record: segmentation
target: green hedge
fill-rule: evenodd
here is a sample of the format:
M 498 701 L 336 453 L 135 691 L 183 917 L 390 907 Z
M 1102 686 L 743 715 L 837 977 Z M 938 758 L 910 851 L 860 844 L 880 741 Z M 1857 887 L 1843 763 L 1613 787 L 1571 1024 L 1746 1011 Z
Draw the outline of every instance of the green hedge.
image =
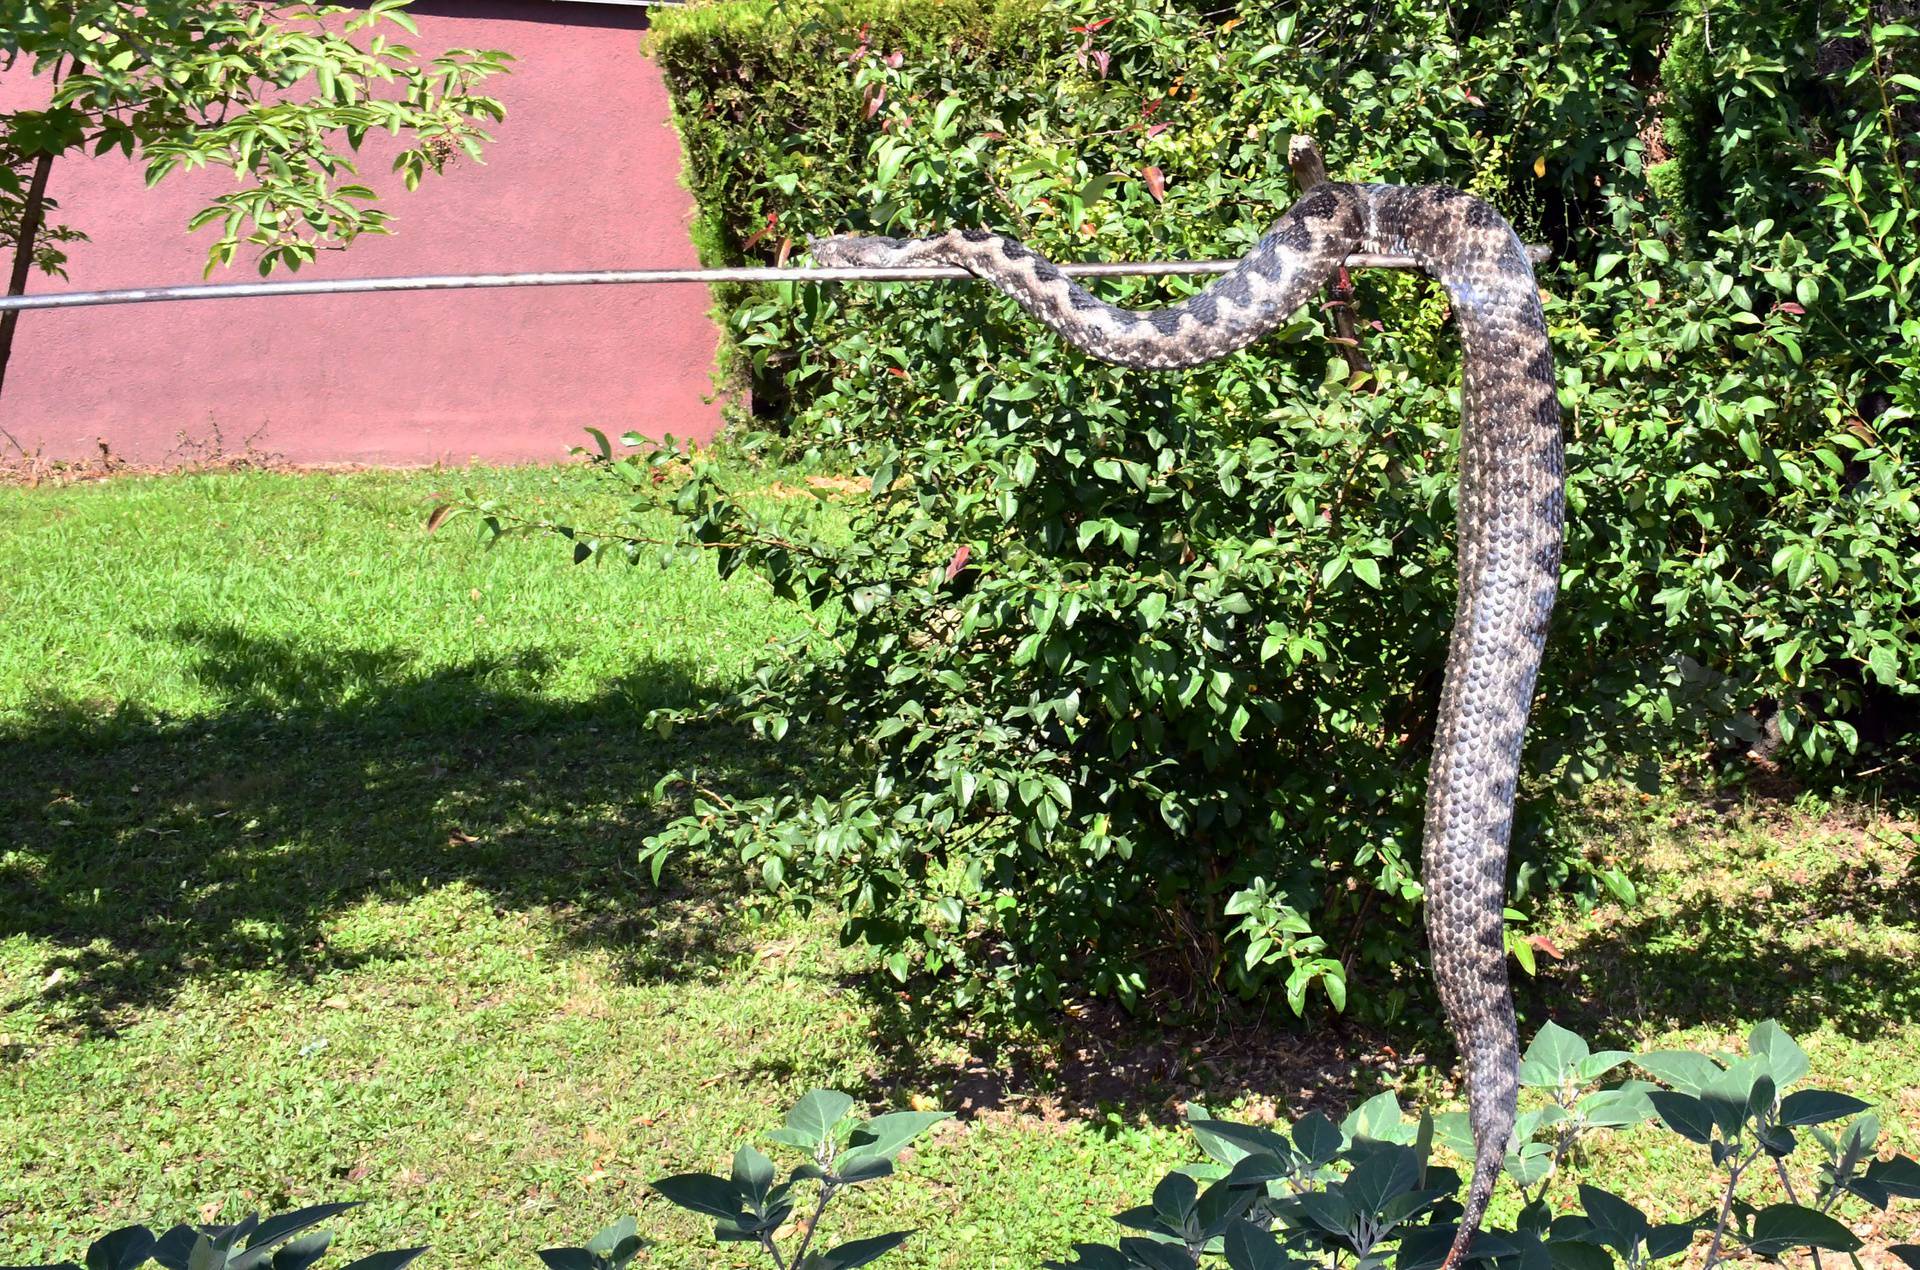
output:
M 1553 781 L 1750 748 L 1821 781 L 1907 768 L 1920 686 L 1920 510 L 1912 466 L 1920 395 L 1920 154 L 1920 34 L 1858 5 L 1438 4 L 958 3 L 771 4 L 746 0 L 658 12 L 650 47 L 668 75 L 710 264 L 770 261 L 808 233 L 991 224 L 1060 259 L 1241 255 L 1291 199 L 1285 141 L 1297 130 L 1319 138 L 1336 178 L 1457 184 L 1490 198 L 1559 257 L 1542 272 L 1570 437 L 1570 543 L 1527 764 L 1534 775 L 1516 836 L 1516 904 L 1556 887 L 1629 894 L 1627 881 L 1559 839 L 1549 815 Z M 933 973 L 954 1002 L 1040 1006 L 1077 992 L 1199 994 L 1283 984 L 1297 1010 L 1317 983 L 1334 1005 L 1392 1015 L 1416 992 L 1419 798 L 1454 590 L 1452 532 L 1458 353 L 1439 292 L 1407 274 L 1360 279 L 1382 393 L 1350 392 L 1316 313 L 1235 358 L 1179 376 L 1091 364 L 978 286 L 762 287 L 722 295 L 735 364 L 789 445 L 836 450 L 874 477 L 848 545 L 750 517 L 704 467 L 672 495 L 692 539 L 821 606 L 832 636 L 772 654 L 731 715 L 838 755 L 811 786 L 738 802 L 707 798 L 651 851 L 724 843 L 775 889 L 836 896 L 902 979 Z M 1104 284 L 1118 303 L 1158 305 L 1193 284 L 1134 280 Z

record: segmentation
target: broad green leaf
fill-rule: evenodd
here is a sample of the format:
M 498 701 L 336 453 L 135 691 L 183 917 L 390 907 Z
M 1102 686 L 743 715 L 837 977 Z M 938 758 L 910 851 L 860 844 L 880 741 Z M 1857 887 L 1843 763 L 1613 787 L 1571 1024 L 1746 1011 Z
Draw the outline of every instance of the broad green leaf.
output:
M 1665 1090 L 1651 1091 L 1647 1096 L 1655 1112 L 1667 1127 L 1694 1142 L 1705 1144 L 1712 1140 L 1714 1120 L 1700 1099 L 1688 1094 Z
M 135 1225 L 118 1229 L 93 1242 L 87 1250 L 85 1261 L 86 1270 L 132 1270 L 150 1258 L 157 1240 L 148 1227 Z
M 1244 1221 L 1236 1221 L 1225 1232 L 1222 1247 L 1229 1270 L 1285 1270 L 1295 1264 L 1295 1258 L 1286 1253 L 1275 1236 Z
M 718 1218 L 734 1218 L 743 1214 L 743 1200 L 739 1191 L 729 1180 L 703 1173 L 687 1173 L 650 1182 L 651 1188 L 675 1205 Z
M 1810 1061 L 1804 1051 L 1776 1021 L 1768 1020 L 1756 1025 L 1749 1034 L 1749 1053 L 1762 1059 L 1777 1088 L 1783 1089 L 1805 1076 L 1810 1067 Z
M 813 1270 L 850 1270 L 868 1264 L 896 1248 L 912 1235 L 913 1231 L 899 1231 L 882 1235 L 850 1241 L 824 1253 L 809 1255 L 803 1264 Z
M 1848 1095 L 1826 1090 L 1811 1089 L 1793 1092 L 1781 1100 L 1779 1122 L 1785 1126 L 1794 1126 L 1820 1124 L 1854 1115 L 1869 1108 L 1869 1104 Z
M 1849 1253 L 1862 1247 L 1861 1241 L 1836 1219 L 1812 1209 L 1789 1203 L 1779 1203 L 1760 1210 L 1753 1219 L 1752 1237 L 1747 1246 L 1753 1252 L 1770 1257 L 1795 1249 L 1816 1249 Z
M 788 1144 L 816 1148 L 822 1145 L 836 1128 L 852 1111 L 854 1104 L 852 1098 L 839 1091 L 816 1089 L 803 1096 L 786 1117 L 785 1127 L 792 1136 L 780 1139 Z
M 1635 1060 L 1638 1065 L 1684 1094 L 1697 1095 L 1709 1085 L 1720 1078 L 1723 1069 L 1707 1056 L 1690 1051 L 1668 1050 L 1643 1053 Z

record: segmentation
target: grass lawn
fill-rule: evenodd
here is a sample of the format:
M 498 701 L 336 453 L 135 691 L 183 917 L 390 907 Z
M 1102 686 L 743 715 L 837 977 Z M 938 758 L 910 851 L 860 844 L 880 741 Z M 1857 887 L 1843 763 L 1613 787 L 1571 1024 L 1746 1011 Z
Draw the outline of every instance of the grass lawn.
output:
M 801 617 L 748 578 L 721 585 L 704 568 L 572 570 L 558 541 L 509 542 L 486 552 L 458 525 L 429 539 L 420 526 L 436 492 L 463 485 L 592 510 L 600 496 L 575 470 L 174 477 L 0 494 L 0 1265 L 75 1257 L 103 1230 L 349 1197 L 369 1203 L 334 1223 L 344 1255 L 430 1241 L 433 1267 L 537 1266 L 530 1254 L 636 1211 L 660 1267 L 756 1264 L 644 1190 L 645 1179 L 720 1163 L 809 1086 L 836 1085 L 875 1106 L 964 1106 L 893 1180 L 847 1202 L 839 1233 L 925 1228 L 888 1266 L 1026 1267 L 1096 1237 L 1169 1166 L 1196 1154 L 1176 1122 L 1188 1099 L 1252 1116 L 1332 1108 L 1385 1086 L 1438 1106 L 1454 1092 L 1424 1061 L 1433 1035 L 1233 1024 L 1208 1037 L 1088 1020 L 1057 1042 L 982 1053 L 907 1029 L 823 915 L 755 920 L 726 880 L 683 874 L 656 892 L 634 866 L 635 850 L 658 816 L 641 797 L 661 771 L 689 765 L 740 789 L 806 763 L 804 751 L 693 728 L 663 741 L 638 727 L 647 710 L 721 692 Z M 1644 892 L 1637 908 L 1551 914 L 1541 929 L 1564 955 L 1521 990 L 1525 1034 L 1550 1016 L 1596 1040 L 1632 1047 L 1725 1045 L 1772 1016 L 1802 1038 L 1822 1082 L 1880 1104 L 1898 1145 L 1914 1151 L 1920 1116 L 1920 883 L 1914 824 L 1887 810 L 1608 794 L 1586 809 L 1592 843 L 1626 860 Z M 1578 1175 L 1675 1219 L 1706 1199 L 1697 1154 L 1660 1130 L 1600 1144 Z M 1874 1246 L 1917 1235 L 1911 1204 L 1863 1232 Z

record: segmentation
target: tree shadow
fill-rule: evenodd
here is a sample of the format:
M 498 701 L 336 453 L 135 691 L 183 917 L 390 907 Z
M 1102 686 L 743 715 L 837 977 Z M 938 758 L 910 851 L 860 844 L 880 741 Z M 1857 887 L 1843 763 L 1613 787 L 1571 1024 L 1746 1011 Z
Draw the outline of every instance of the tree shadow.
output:
M 663 891 L 642 874 L 635 857 L 642 839 L 677 811 L 649 806 L 648 792 L 664 771 L 692 766 L 723 788 L 751 789 L 807 763 L 797 746 L 756 744 L 738 728 L 686 728 L 665 740 L 641 727 L 650 708 L 695 703 L 701 693 L 678 665 L 647 661 L 588 701 L 565 702 L 540 691 L 550 663 L 539 653 L 419 671 L 404 652 L 362 648 L 317 650 L 225 626 L 187 625 L 166 633 L 197 650 L 196 673 L 226 704 L 215 716 L 184 721 L 91 711 L 81 702 L 43 701 L 33 724 L 0 737 L 0 938 L 20 933 L 52 945 L 33 998 L 56 1005 L 81 1033 L 108 1033 L 131 1009 L 169 1001 L 188 981 L 265 968 L 305 981 L 382 955 L 328 945 L 328 919 L 365 898 L 410 896 L 458 882 L 482 890 L 500 908 L 543 908 L 570 943 L 611 949 L 630 978 L 663 982 L 734 957 L 742 945 L 730 886 L 710 879 Z M 0 1021 L 26 1002 L 0 1000 Z
M 911 1093 L 929 1094 L 964 1118 L 1015 1113 L 1044 1120 L 1079 1121 L 1113 1133 L 1143 1122 L 1169 1128 L 1184 1123 L 1190 1103 L 1214 1108 L 1240 1104 L 1254 1118 L 1284 1114 L 1291 1119 L 1317 1110 L 1337 1121 L 1367 1097 L 1422 1077 L 1437 1040 L 1439 1061 L 1451 1063 L 1451 1050 L 1437 1033 L 1423 1037 L 1413 1028 L 1383 1029 L 1342 1017 L 1294 1018 L 1280 1000 L 1217 1002 L 1205 1017 L 1168 1017 L 1149 1010 L 1130 1012 L 1110 1000 L 1083 1002 L 1032 1027 L 958 1021 L 917 1000 L 905 1000 L 882 975 L 847 982 L 868 1004 L 879 1061 L 867 1095 L 883 1104 Z
M 1639 1034 L 1703 1026 L 1740 1031 L 1769 1018 L 1800 1035 L 1828 1026 L 1855 1040 L 1872 1040 L 1920 1015 L 1920 967 L 1904 934 L 1920 930 L 1920 855 L 1909 846 L 1804 848 L 1770 840 L 1748 853 L 1796 853 L 1790 865 L 1767 870 L 1723 860 L 1676 859 L 1688 872 L 1677 886 L 1649 885 L 1650 895 L 1577 939 L 1562 939 L 1563 961 L 1541 954 L 1536 977 L 1513 973 L 1523 1047 L 1546 1020 L 1574 1029 L 1595 1044 L 1634 1048 Z M 1182 1024 L 1100 1002 L 1055 1018 L 1043 1037 L 986 1027 L 958 1029 L 877 976 L 858 984 L 870 998 L 882 1060 L 873 1092 L 935 1091 L 964 1114 L 1022 1111 L 1101 1123 L 1115 1115 L 1166 1125 L 1179 1124 L 1186 1104 L 1281 1106 L 1292 1117 L 1316 1109 L 1337 1118 L 1380 1089 L 1409 1086 L 1425 1096 L 1458 1080 L 1457 1055 L 1420 967 L 1414 1003 L 1399 1022 L 1381 1027 L 1323 1013 L 1302 1022 L 1273 1002 L 1221 1002 L 1207 1022 Z M 1703 817 L 1698 846 L 1707 849 L 1731 812 Z M 958 1041 L 940 1056 L 925 1041 L 942 1032 Z
M 1692 1026 L 1741 1027 L 1771 1017 L 1796 1034 L 1828 1026 L 1855 1040 L 1872 1040 L 1920 1015 L 1920 964 L 1904 948 L 1907 941 L 1886 939 L 1884 932 L 1920 930 L 1920 856 L 1909 855 L 1900 871 L 1889 873 L 1842 864 L 1816 877 L 1755 886 L 1732 898 L 1696 890 L 1665 906 L 1635 909 L 1565 950 L 1565 962 L 1545 964 L 1527 994 L 1564 1025 L 1593 1034 L 1617 1031 L 1623 1018 L 1654 1029 Z

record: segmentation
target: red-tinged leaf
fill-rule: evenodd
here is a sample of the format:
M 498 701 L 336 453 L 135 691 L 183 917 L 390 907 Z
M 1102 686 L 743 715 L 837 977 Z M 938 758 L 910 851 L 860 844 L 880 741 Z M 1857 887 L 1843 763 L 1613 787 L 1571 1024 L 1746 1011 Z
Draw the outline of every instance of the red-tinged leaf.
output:
M 441 504 L 432 509 L 425 525 L 426 532 L 431 533 L 435 532 L 455 510 L 454 504 Z
M 887 56 L 886 63 L 890 69 L 900 69 L 904 62 L 904 54 L 900 51 L 895 51 Z
M 908 378 L 908 373 L 903 369 L 896 367 L 889 367 L 888 374 L 895 377 L 903 379 Z
M 1149 194 L 1158 202 L 1163 201 L 1165 189 L 1164 174 L 1158 166 L 1151 165 L 1144 168 L 1142 172 Z
M 1090 54 L 1100 76 L 1103 80 L 1107 75 L 1110 62 L 1110 54 L 1105 50 L 1097 50 Z
M 875 91 L 871 91 L 866 100 L 864 111 L 864 117 L 871 120 L 878 111 L 885 100 L 886 93 L 884 86 Z
M 1801 304 L 1791 301 L 1785 301 L 1774 304 L 1774 310 L 1796 316 L 1804 315 L 1806 310 Z
M 749 250 L 761 241 L 774 229 L 777 222 L 777 212 L 766 212 L 765 224 L 745 241 L 742 245 L 742 250 Z
M 776 255 L 775 267 L 783 267 L 786 263 L 794 244 L 791 236 L 785 236 L 782 240 Z
M 1529 935 L 1527 942 L 1535 949 L 1557 960 L 1564 960 L 1564 954 L 1551 939 L 1543 935 Z
M 970 546 L 962 545 L 954 553 L 945 569 L 945 579 L 950 583 L 966 565 L 970 558 Z
M 1158 135 L 1168 130 L 1171 124 L 1163 123 L 1150 126 L 1146 132 L 1146 136 L 1150 138 Z
M 989 140 L 1002 140 L 1006 136 L 1003 132 L 996 131 L 983 132 L 982 137 Z

